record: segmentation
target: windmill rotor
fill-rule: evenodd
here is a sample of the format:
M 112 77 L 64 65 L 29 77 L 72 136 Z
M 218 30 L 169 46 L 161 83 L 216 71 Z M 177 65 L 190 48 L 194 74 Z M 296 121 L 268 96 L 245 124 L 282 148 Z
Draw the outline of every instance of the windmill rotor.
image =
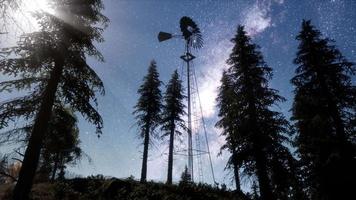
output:
M 203 45 L 203 40 L 201 32 L 198 26 L 190 17 L 185 16 L 180 19 L 180 26 L 182 34 L 185 40 L 187 41 L 187 45 L 192 48 L 197 49 L 201 48 Z

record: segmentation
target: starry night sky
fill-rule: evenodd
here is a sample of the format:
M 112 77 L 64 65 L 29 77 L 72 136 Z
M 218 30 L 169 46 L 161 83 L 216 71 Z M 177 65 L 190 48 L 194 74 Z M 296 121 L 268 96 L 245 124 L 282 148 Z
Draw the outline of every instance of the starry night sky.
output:
M 159 43 L 157 39 L 157 32 L 162 31 L 180 34 L 179 21 L 182 16 L 189 16 L 199 25 L 204 38 L 205 44 L 203 48 L 192 53 L 197 57 L 194 61 L 204 113 L 207 121 L 208 133 L 217 182 L 223 182 L 233 188 L 232 174 L 224 170 L 228 154 L 217 157 L 220 147 L 224 140 L 214 126 L 217 120 L 215 103 L 216 93 L 222 70 L 227 67 L 225 62 L 232 48 L 230 40 L 235 35 L 236 27 L 240 24 L 245 25 L 247 31 L 255 43 L 259 45 L 266 61 L 274 70 L 274 76 L 270 83 L 271 87 L 279 90 L 281 95 L 288 100 L 275 109 L 282 111 L 289 119 L 293 88 L 289 82 L 294 73 L 296 67 L 293 63 L 298 44 L 295 38 L 299 31 L 303 19 L 311 19 L 313 24 L 326 36 L 331 38 L 347 59 L 356 63 L 356 1 L 350 0 L 341 1 L 337 0 L 263 0 L 259 1 L 239 0 L 202 1 L 198 0 L 185 1 L 141 0 L 104 0 L 105 8 L 104 14 L 112 21 L 104 33 L 105 42 L 97 45 L 105 57 L 105 63 L 99 63 L 89 58 L 90 63 L 104 81 L 106 92 L 105 96 L 99 98 L 99 108 L 104 120 L 103 135 L 99 140 L 95 134 L 95 128 L 81 119 L 80 124 L 80 137 L 83 149 L 92 158 L 92 164 L 84 160 L 78 166 L 70 168 L 73 173 L 82 175 L 101 174 L 118 177 L 140 176 L 142 149 L 141 141 L 138 137 L 138 131 L 131 113 L 138 97 L 137 92 L 151 60 L 156 59 L 161 80 L 166 83 L 175 69 L 182 70 L 182 61 L 178 58 L 184 52 L 184 42 L 178 38 Z M 164 181 L 166 177 L 167 154 L 165 141 L 155 141 L 149 152 L 148 179 Z M 174 181 L 178 181 L 186 161 L 184 156 L 175 156 Z M 211 183 L 207 159 L 203 157 L 204 181 Z

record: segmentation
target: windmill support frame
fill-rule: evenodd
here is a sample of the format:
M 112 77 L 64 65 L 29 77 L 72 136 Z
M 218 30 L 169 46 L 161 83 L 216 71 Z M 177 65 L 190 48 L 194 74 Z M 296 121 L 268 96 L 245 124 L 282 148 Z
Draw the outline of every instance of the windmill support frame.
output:
M 191 62 L 194 58 L 195 60 L 195 56 L 190 53 L 190 50 L 188 40 L 186 43 L 185 54 L 180 57 L 180 58 L 186 62 L 187 72 L 188 73 L 187 78 L 187 92 L 188 106 L 187 104 L 188 110 L 188 130 L 187 128 L 188 136 L 188 172 L 190 173 L 192 181 L 194 182 L 194 174 L 193 157 L 193 153 L 192 134 L 192 128 L 191 109 L 191 90 L 190 86 L 191 82 L 190 77 L 190 60 Z
M 190 18 L 186 16 L 183 16 L 180 21 L 180 28 L 183 35 L 171 34 L 173 33 L 162 32 L 162 31 L 158 33 L 158 41 L 160 42 L 168 40 L 172 38 L 180 38 L 185 40 L 185 52 L 180 58 L 184 61 L 186 66 L 181 66 L 187 70 L 187 124 L 188 148 L 183 151 L 178 151 L 174 153 L 178 155 L 188 156 L 188 172 L 191 176 L 191 181 L 195 182 L 194 181 L 194 156 L 197 160 L 197 166 L 196 164 L 198 179 L 199 182 L 203 182 L 203 178 L 202 161 L 201 155 L 208 154 L 212 176 L 213 182 L 216 184 L 210 151 L 208 138 L 202 108 L 195 72 L 194 66 L 192 61 L 197 57 L 191 54 L 191 48 L 196 49 L 200 49 L 203 45 L 203 41 L 201 33 L 199 28 L 195 22 Z M 202 123 L 207 151 L 201 151 L 201 145 L 200 136 L 197 124 Z M 194 134 L 196 147 L 197 148 L 193 149 L 193 136 Z M 196 100 L 200 101 L 199 102 L 199 106 L 197 106 Z M 201 118 L 199 118 L 199 108 L 200 112 Z

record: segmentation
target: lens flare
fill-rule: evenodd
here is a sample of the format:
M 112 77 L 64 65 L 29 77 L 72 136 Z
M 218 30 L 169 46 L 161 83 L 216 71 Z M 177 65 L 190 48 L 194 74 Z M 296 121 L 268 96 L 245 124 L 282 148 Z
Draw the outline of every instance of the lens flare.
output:
M 33 0 L 29 1 L 24 1 L 24 3 L 23 7 L 26 12 L 44 12 L 48 13 L 53 14 L 54 10 L 51 8 L 50 4 L 50 0 Z

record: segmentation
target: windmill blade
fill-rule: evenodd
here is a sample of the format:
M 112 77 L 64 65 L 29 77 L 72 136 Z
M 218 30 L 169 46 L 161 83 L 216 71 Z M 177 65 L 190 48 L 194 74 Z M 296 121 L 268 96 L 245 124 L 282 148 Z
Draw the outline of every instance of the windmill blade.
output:
M 181 18 L 180 23 L 180 27 L 184 38 L 187 42 L 188 46 L 198 49 L 202 47 L 203 45 L 203 40 L 202 35 L 199 28 L 195 22 L 190 18 L 186 16 L 185 16 Z

